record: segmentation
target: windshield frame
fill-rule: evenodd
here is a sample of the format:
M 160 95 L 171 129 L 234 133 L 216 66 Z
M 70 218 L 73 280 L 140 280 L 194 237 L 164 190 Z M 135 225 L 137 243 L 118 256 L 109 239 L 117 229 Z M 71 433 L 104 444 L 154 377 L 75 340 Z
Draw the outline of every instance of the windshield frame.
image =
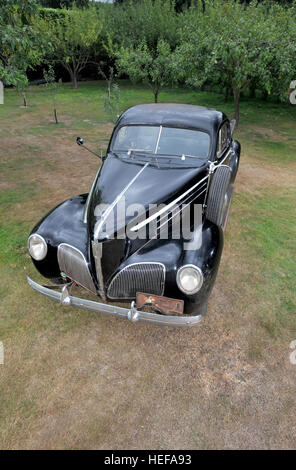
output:
M 114 149 L 114 144 L 118 133 L 122 127 L 132 126 L 134 127 L 139 126 L 144 127 L 142 126 L 149 127 L 155 127 L 159 128 L 159 131 L 156 144 L 154 150 L 155 151 L 144 151 L 152 156 L 161 157 L 168 157 L 168 154 L 164 154 L 154 153 L 158 146 L 161 134 L 162 128 L 179 129 L 190 130 L 199 132 L 203 132 L 209 136 L 209 148 L 207 156 L 205 157 L 185 155 L 186 159 L 187 158 L 195 159 L 199 161 L 204 160 L 202 161 L 207 161 L 210 159 L 212 151 L 212 138 L 211 134 L 207 130 L 199 128 L 191 127 L 178 126 L 174 125 L 172 126 L 159 124 L 149 123 L 133 123 L 129 124 L 125 123 L 121 125 L 116 128 L 111 140 L 110 145 L 109 151 L 116 153 L 128 153 L 128 150 Z M 177 157 L 181 158 L 183 154 L 172 154 L 171 156 Z M 129 149 L 134 153 L 140 153 L 140 151 Z

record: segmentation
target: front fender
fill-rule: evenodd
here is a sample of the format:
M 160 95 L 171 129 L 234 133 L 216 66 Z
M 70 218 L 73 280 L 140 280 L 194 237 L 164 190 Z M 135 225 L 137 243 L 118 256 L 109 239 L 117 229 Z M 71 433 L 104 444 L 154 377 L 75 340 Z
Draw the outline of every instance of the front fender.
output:
M 33 229 L 31 234 L 38 233 L 44 238 L 48 245 L 48 251 L 46 257 L 41 261 L 32 260 L 37 270 L 46 278 L 56 278 L 60 277 L 60 272 L 57 257 L 57 249 L 60 243 L 67 243 L 77 248 L 89 259 L 89 241 L 87 225 L 82 222 L 85 203 L 88 195 L 85 194 L 73 197 L 60 204 L 47 214 Z
M 220 262 L 224 240 L 224 234 L 222 228 L 205 219 L 202 228 L 202 240 L 199 248 L 191 250 L 184 250 L 182 257 L 180 261 L 180 266 L 191 264 L 200 268 L 203 273 L 204 279 L 203 284 L 199 292 L 192 296 L 185 296 L 186 313 L 194 313 L 206 309 L 209 297 L 211 293 L 217 274 Z

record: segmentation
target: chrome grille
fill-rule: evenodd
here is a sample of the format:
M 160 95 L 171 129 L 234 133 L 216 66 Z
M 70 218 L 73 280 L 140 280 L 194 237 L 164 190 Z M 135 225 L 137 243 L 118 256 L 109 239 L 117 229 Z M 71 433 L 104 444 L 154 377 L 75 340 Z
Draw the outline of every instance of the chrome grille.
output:
M 103 277 L 101 260 L 102 258 L 102 244 L 97 241 L 92 241 L 92 250 L 95 262 L 97 276 L 98 286 L 99 295 L 101 296 L 103 300 L 106 300 Z
M 122 298 L 127 299 L 131 299 L 135 298 L 137 292 L 141 292 L 158 295 L 163 295 L 165 280 L 165 266 L 161 263 L 146 262 L 148 263 L 138 263 L 132 264 L 124 268 L 118 273 L 115 276 L 110 283 L 107 294 L 110 299 L 118 299 Z
M 58 246 L 58 261 L 60 270 L 68 277 L 80 285 L 84 287 L 94 293 L 97 293 L 96 289 L 89 270 L 87 262 L 84 256 L 81 251 L 74 247 L 67 244 L 63 243 Z

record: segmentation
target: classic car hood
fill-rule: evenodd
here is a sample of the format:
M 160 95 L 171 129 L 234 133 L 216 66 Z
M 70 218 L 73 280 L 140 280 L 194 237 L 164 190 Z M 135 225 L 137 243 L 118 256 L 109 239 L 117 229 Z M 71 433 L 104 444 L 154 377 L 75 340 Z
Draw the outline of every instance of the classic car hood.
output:
M 109 222 L 115 217 L 120 226 L 117 226 L 118 231 L 122 228 L 137 215 L 125 215 L 124 219 L 116 214 L 117 209 L 122 209 L 124 201 L 125 208 L 130 207 L 135 204 L 140 204 L 148 209 L 149 204 L 161 204 L 169 202 L 190 187 L 206 174 L 207 168 L 207 162 L 197 162 L 195 167 L 182 166 L 170 167 L 147 162 L 139 162 L 135 160 L 122 159 L 110 154 L 103 164 L 94 189 L 91 198 L 88 215 L 89 230 L 92 238 L 101 241 L 105 239 L 104 231 Z

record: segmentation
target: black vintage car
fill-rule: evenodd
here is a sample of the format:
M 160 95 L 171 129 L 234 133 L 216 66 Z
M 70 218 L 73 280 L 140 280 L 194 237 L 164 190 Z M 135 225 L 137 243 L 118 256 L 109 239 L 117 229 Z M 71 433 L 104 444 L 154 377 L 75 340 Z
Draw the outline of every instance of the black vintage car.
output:
M 40 293 L 65 305 L 70 305 L 135 321 L 139 320 L 163 325 L 190 326 L 197 324 L 207 311 L 208 301 L 216 276 L 222 251 L 224 234 L 240 156 L 240 144 L 232 138 L 235 121 L 229 121 L 224 113 L 203 107 L 177 104 L 146 104 L 130 108 L 120 116 L 113 131 L 107 151 L 89 193 L 73 197 L 57 206 L 34 227 L 28 241 L 29 253 L 38 271 L 54 283 L 49 286 L 40 285 L 28 278 L 29 285 Z M 72 296 L 71 289 L 76 283 L 101 299 L 97 301 Z M 83 139 L 77 138 L 78 144 L 83 145 Z

